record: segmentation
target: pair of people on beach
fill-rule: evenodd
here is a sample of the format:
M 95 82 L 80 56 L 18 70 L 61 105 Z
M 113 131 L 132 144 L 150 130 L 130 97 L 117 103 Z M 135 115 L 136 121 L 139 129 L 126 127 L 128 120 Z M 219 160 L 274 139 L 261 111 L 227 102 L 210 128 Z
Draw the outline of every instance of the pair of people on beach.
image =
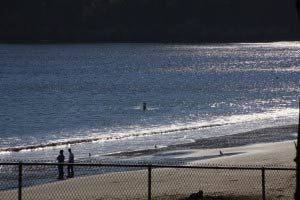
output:
M 58 165 L 58 170 L 59 174 L 58 179 L 60 180 L 64 179 L 64 169 L 63 165 Z M 66 177 L 70 178 L 73 178 L 74 176 L 74 172 L 73 165 L 69 165 L 67 166 L 68 176 Z M 57 158 L 58 163 L 64 163 L 65 161 L 64 151 L 62 150 L 60 150 L 59 156 Z M 68 152 L 69 150 L 69 156 L 68 163 L 74 163 L 74 155 L 71 149 L 69 147 Z

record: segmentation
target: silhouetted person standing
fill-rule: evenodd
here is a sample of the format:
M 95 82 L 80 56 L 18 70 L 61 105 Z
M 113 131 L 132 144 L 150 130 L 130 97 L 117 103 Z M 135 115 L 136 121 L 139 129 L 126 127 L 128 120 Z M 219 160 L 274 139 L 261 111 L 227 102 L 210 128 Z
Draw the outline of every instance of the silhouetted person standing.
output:
M 58 178 L 59 180 L 63 180 L 64 178 L 64 174 L 63 165 L 58 165 L 58 170 L 59 174 Z M 64 163 L 65 158 L 63 154 L 63 150 L 60 150 L 59 156 L 57 157 L 58 163 Z
M 68 165 L 68 178 L 73 178 L 74 176 L 74 174 L 73 165 Z M 69 153 L 69 158 L 68 162 L 70 163 L 74 163 L 74 155 L 71 150 L 70 148 L 68 149 Z

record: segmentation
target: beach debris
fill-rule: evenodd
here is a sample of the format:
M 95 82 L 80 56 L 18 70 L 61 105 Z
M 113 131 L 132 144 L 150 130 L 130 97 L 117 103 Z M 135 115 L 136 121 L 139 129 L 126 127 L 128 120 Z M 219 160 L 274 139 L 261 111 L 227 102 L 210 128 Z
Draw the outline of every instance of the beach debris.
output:
M 222 151 L 220 150 L 219 154 L 221 155 L 219 156 L 223 156 L 224 155 Z
M 203 200 L 203 191 L 201 190 L 199 190 L 199 192 L 191 194 L 186 200 Z

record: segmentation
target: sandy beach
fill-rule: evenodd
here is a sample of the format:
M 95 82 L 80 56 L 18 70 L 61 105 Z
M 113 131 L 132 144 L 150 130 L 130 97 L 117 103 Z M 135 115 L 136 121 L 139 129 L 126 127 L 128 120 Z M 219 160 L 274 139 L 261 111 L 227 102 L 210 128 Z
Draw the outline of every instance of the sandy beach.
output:
M 197 157 L 205 155 L 209 156 L 214 155 L 218 156 L 210 159 L 204 160 L 195 161 L 195 163 L 212 164 L 220 165 L 239 166 L 260 166 L 269 167 L 288 166 L 290 167 L 295 165 L 293 160 L 295 157 L 295 146 L 294 141 L 287 141 L 283 142 L 268 143 L 249 145 L 240 147 L 226 148 L 217 149 L 199 150 L 193 150 L 189 156 L 192 157 Z M 219 156 L 221 150 L 224 156 Z
M 256 170 L 222 170 L 200 169 L 152 169 L 152 195 L 154 199 L 182 199 L 199 190 L 203 190 L 205 195 L 216 196 L 231 196 L 230 200 L 235 198 L 240 199 L 261 199 L 261 172 Z M 147 199 L 147 170 L 138 170 L 136 171 L 112 173 L 101 175 L 82 177 L 26 188 L 23 191 L 24 199 L 36 200 L 45 199 L 49 200 L 54 199 L 69 200 L 86 199 L 90 200 L 111 199 Z M 178 158 L 185 157 L 193 158 L 192 165 L 231 166 L 249 165 L 254 166 L 276 167 L 281 166 L 294 167 L 294 162 L 295 152 L 294 141 L 284 141 L 286 142 L 267 143 L 228 148 L 199 150 L 200 149 L 179 150 L 169 151 L 164 153 L 171 154 Z M 292 199 L 294 182 L 294 171 L 266 171 L 267 195 L 273 199 Z M 17 190 L 5 191 L 0 193 L 0 199 L 11 200 L 17 198 Z M 223 155 L 219 156 L 221 150 Z M 198 159 L 204 157 L 208 159 Z
M 197 149 L 201 150 L 206 149 L 218 149 L 234 147 L 238 147 L 255 144 L 281 142 L 291 140 L 296 140 L 298 125 L 286 125 L 288 126 L 271 127 L 265 128 L 244 132 L 239 133 L 237 134 L 227 135 L 216 137 L 203 138 L 189 143 L 179 144 L 169 146 L 156 149 L 150 149 L 112 154 L 112 156 L 121 158 L 128 157 L 137 157 L 139 156 L 144 157 L 148 155 L 153 155 L 157 156 L 161 153 L 167 152 L 171 152 L 175 150 L 186 150 Z

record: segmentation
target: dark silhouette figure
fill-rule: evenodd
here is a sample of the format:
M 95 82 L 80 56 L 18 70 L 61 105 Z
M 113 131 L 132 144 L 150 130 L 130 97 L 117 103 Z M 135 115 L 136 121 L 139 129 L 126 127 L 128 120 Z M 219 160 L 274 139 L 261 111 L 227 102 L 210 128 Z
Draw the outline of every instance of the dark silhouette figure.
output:
M 73 165 L 68 165 L 68 178 L 73 178 L 74 176 L 74 172 Z M 72 151 L 70 150 L 72 149 L 68 149 L 69 153 L 69 158 L 68 163 L 72 163 L 70 164 L 74 163 L 74 155 Z
M 222 151 L 220 150 L 219 154 L 220 152 L 220 156 L 223 156 L 224 155 Z
M 143 102 L 143 111 L 146 111 L 147 110 L 147 106 L 145 102 Z
M 59 180 L 63 180 L 64 178 L 64 172 L 63 165 L 58 165 L 58 170 L 59 174 L 58 178 Z M 60 151 L 59 156 L 57 158 L 58 163 L 64 163 L 65 158 L 63 152 L 65 151 L 61 150 Z
M 198 193 L 194 193 L 189 196 L 186 200 L 203 200 L 203 192 L 201 189 Z

